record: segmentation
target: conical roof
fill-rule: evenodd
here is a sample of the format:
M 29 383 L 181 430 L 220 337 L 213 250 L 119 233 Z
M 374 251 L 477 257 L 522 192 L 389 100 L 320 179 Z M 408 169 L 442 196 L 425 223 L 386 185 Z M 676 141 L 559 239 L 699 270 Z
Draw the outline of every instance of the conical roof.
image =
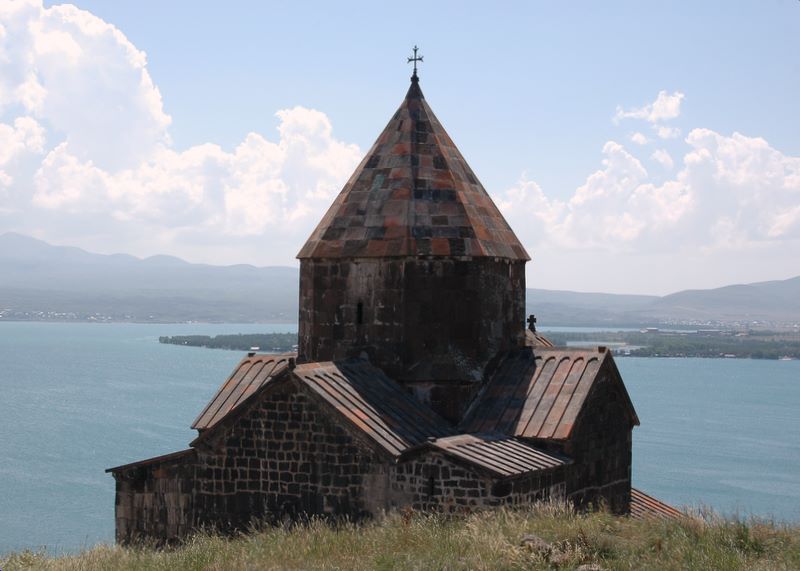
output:
M 333 203 L 298 255 L 299 259 L 324 258 L 433 256 L 452 257 L 492 257 L 529 261 L 529 256 L 426 102 L 415 76 L 402 104 Z

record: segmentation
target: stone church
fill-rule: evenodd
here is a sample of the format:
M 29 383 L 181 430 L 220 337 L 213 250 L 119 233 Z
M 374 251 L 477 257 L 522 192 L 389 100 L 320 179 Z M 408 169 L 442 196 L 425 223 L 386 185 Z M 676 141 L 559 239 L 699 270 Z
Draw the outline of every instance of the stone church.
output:
M 187 450 L 109 469 L 116 481 L 116 537 L 121 543 L 144 537 L 164 541 L 178 539 L 204 524 L 224 531 L 244 528 L 253 520 L 279 521 L 316 515 L 359 519 L 397 508 L 456 513 L 503 505 L 518 506 L 546 499 L 564 499 L 579 508 L 603 504 L 618 513 L 630 513 L 632 428 L 640 423 L 611 354 L 605 349 L 556 348 L 536 331 L 533 317 L 525 327 L 525 265 L 530 257 L 426 102 L 415 70 L 405 99 L 298 254 L 300 265 L 298 354 L 250 354 L 239 363 L 191 426 L 199 432 Z M 633 490 L 633 499 L 649 498 Z

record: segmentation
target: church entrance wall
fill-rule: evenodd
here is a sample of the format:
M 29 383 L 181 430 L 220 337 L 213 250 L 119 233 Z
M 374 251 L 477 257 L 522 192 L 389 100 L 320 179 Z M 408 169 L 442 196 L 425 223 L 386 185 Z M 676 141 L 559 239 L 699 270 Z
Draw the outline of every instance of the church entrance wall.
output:
M 407 498 L 408 505 L 416 510 L 449 513 L 465 513 L 489 507 L 529 505 L 537 501 L 565 499 L 565 467 L 531 472 L 514 478 L 501 478 L 480 472 L 437 452 L 430 452 L 425 455 L 397 464 L 394 488 Z

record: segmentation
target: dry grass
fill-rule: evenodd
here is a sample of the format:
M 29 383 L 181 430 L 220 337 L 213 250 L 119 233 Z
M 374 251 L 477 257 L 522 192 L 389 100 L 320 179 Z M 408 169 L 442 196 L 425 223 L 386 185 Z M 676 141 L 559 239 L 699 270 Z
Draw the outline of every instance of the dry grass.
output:
M 233 539 L 207 533 L 198 534 L 179 547 L 160 550 L 147 546 L 131 547 L 99 546 L 73 556 L 51 557 L 41 553 L 19 552 L 0 558 L 0 570 L 9 571 L 24 569 L 67 570 L 193 570 L 268 569 L 375 570 L 576 569 L 583 564 L 594 564 L 603 569 L 673 570 L 761 570 L 800 569 L 800 527 L 753 520 L 728 520 L 705 514 L 674 522 L 629 520 L 602 513 L 577 515 L 557 505 L 546 505 L 526 510 L 497 510 L 454 519 L 418 514 L 392 514 L 368 524 L 331 526 L 319 521 L 290 529 L 268 528 L 257 530 Z M 535 534 L 551 544 L 550 553 L 542 553 L 520 542 L 528 534 Z

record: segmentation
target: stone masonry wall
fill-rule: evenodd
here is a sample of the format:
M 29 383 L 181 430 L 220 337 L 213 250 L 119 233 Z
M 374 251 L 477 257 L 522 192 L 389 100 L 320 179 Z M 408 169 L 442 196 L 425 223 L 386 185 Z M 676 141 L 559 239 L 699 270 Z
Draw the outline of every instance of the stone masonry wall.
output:
M 630 504 L 632 445 L 632 425 L 619 388 L 612 381 L 611 372 L 600 377 L 587 401 L 591 403 L 582 414 L 570 440 L 564 445 L 563 452 L 575 461 L 569 468 L 567 482 L 567 495 L 579 508 L 605 503 L 614 513 L 628 513 Z
M 117 540 L 123 544 L 146 537 L 160 542 L 179 539 L 203 524 L 224 532 L 245 528 L 254 520 L 278 521 L 311 515 L 344 516 L 357 519 L 398 507 L 455 513 L 502 505 L 522 505 L 565 494 L 564 467 L 512 479 L 496 479 L 434 451 L 399 464 L 379 455 L 348 428 L 338 424 L 310 397 L 288 380 L 265 392 L 253 408 L 196 450 L 194 454 L 169 462 L 138 467 L 117 474 Z
M 390 484 L 391 463 L 379 457 L 370 445 L 337 423 L 306 394 L 288 380 L 264 394 L 257 405 L 196 450 L 196 454 L 166 463 L 139 466 L 117 474 L 116 517 L 117 541 L 125 543 L 144 538 L 163 542 L 182 538 L 192 530 L 204 525 L 226 532 L 246 528 L 249 523 L 257 520 L 276 521 L 300 518 L 310 515 L 345 516 L 355 520 L 395 505 Z
M 463 383 L 478 385 L 488 362 L 499 352 L 522 346 L 524 342 L 525 292 L 524 262 L 488 259 L 365 258 L 352 260 L 302 260 L 300 274 L 299 355 L 301 361 L 325 361 L 357 356 L 363 352 L 390 377 L 411 387 L 420 386 L 419 395 L 447 418 L 455 422 L 474 392 Z
M 564 469 L 560 468 L 538 472 L 512 479 L 493 478 L 455 462 L 438 452 L 431 452 L 423 456 L 397 465 L 393 488 L 403 497 L 413 509 L 425 511 L 437 511 L 447 513 L 462 513 L 500 505 L 515 506 L 529 505 L 540 500 L 563 498 L 565 494 Z
M 293 388 L 287 380 L 282 386 L 265 394 L 258 406 L 239 419 L 223 434 L 215 438 L 213 448 L 198 450 L 197 489 L 195 503 L 197 523 L 213 523 L 225 529 L 241 528 L 254 519 L 276 520 L 309 514 L 345 515 L 357 518 L 367 513 L 371 503 L 384 501 L 375 487 L 386 476 L 379 459 L 373 450 L 329 418 L 305 393 Z
M 148 538 L 163 542 L 177 539 L 184 536 L 192 527 L 193 513 L 194 456 L 190 456 L 162 463 L 137 467 L 115 475 L 116 485 L 115 516 L 116 537 L 117 543 L 130 543 L 140 539 Z

